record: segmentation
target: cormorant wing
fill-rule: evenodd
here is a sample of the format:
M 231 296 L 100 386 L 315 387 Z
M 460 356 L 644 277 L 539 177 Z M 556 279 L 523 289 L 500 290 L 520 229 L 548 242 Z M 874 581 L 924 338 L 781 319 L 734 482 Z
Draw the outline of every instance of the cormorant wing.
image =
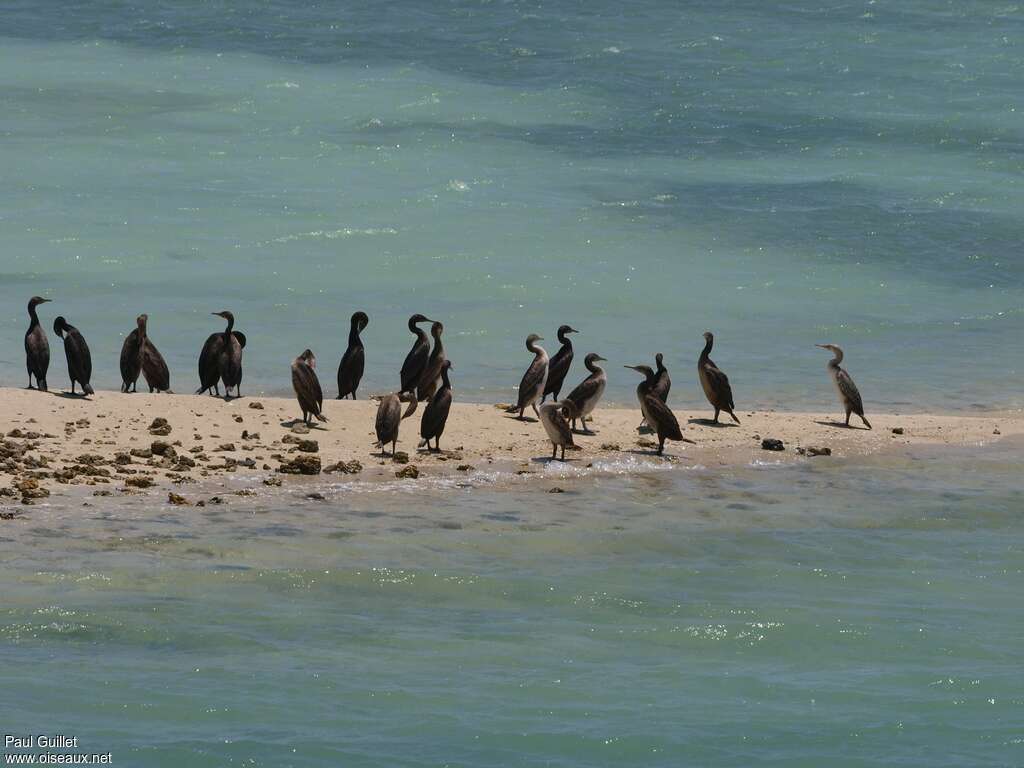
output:
M 674 440 L 682 440 L 682 434 L 677 420 L 670 408 L 657 397 L 652 394 L 647 394 L 644 398 L 644 408 L 647 412 L 651 421 L 651 425 L 659 434 Z
M 322 389 L 315 371 L 312 367 L 305 363 L 295 362 L 292 367 L 292 374 L 293 386 L 300 404 L 305 411 L 317 414 L 321 413 L 323 398 Z
M 573 358 L 573 351 L 571 347 L 563 346 L 550 358 L 548 370 L 548 378 L 545 387 L 545 394 L 552 393 L 558 388 L 564 380 L 570 368 Z
M 247 342 L 245 334 L 241 332 L 236 330 L 237 331 L 232 331 L 232 335 L 236 338 L 239 343 L 240 347 L 244 349 Z
M 852 408 L 853 412 L 862 415 L 863 411 L 863 405 L 860 393 L 849 374 L 844 370 L 840 368 L 836 377 L 837 384 L 841 393 Z
M 425 338 L 418 338 L 406 357 L 400 372 L 401 385 L 402 391 L 408 391 L 418 385 L 429 358 L 430 348 Z
M 732 391 L 727 375 L 722 371 L 712 362 L 709 359 L 704 366 L 704 371 L 710 385 L 721 403 L 731 409 L 735 409 Z
M 520 384 L 518 396 L 517 408 L 523 408 L 526 404 L 526 398 L 537 389 L 537 388 L 545 379 L 548 367 L 547 360 L 540 356 L 535 356 L 534 360 L 525 372 Z
M 599 374 L 592 374 L 570 392 L 566 399 L 572 401 L 578 410 L 582 410 L 582 405 L 596 393 L 600 386 L 600 378 Z

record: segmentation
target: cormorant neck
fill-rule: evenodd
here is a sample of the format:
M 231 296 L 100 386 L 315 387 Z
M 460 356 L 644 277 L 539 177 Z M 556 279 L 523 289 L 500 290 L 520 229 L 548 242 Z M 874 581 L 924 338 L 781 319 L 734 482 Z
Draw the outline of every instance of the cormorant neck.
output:
M 708 358 L 713 346 L 713 337 L 707 337 L 705 345 L 701 354 L 701 360 L 705 360 Z
M 39 320 L 36 309 L 35 305 L 29 305 L 28 310 L 30 317 L 30 328 L 34 327 L 39 325 Z
M 441 374 L 442 382 L 442 387 L 450 389 L 451 385 L 449 380 L 448 365 L 442 368 Z
M 348 343 L 350 348 L 357 346 L 361 343 L 358 321 L 352 321 L 350 328 Z
M 234 319 L 232 316 L 227 319 L 227 326 L 225 330 L 225 335 L 230 335 L 233 329 Z

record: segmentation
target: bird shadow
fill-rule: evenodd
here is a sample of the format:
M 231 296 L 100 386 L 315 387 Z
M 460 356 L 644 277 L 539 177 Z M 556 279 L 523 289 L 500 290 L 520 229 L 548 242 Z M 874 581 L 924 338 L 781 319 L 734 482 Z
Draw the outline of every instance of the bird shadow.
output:
M 87 400 L 89 396 L 82 393 L 72 393 L 68 391 L 49 391 L 53 396 L 62 398 L 83 400 Z
M 534 417 L 526 416 L 520 417 L 514 414 L 507 414 L 506 418 L 518 421 L 524 423 L 537 423 L 538 419 Z
M 817 425 L 827 426 L 845 429 L 869 431 L 866 426 L 858 426 L 851 424 L 846 424 L 842 422 L 834 421 L 815 421 Z
M 327 431 L 327 428 L 322 426 L 318 423 L 313 423 L 307 424 L 300 418 L 296 418 L 291 420 L 285 420 L 280 422 L 280 426 L 287 428 L 291 428 L 300 424 L 304 424 L 311 430 Z
M 739 426 L 738 424 L 719 421 L 718 423 L 711 419 L 699 418 L 692 418 L 687 420 L 689 424 L 694 424 L 716 428 L 734 428 Z
M 575 435 L 588 436 L 596 436 L 599 432 L 589 429 L 584 430 L 576 428 L 572 428 L 571 432 Z
M 568 464 L 574 460 L 570 457 L 563 458 L 555 458 L 548 456 L 542 456 L 540 457 L 532 457 L 531 462 L 543 464 L 560 463 Z

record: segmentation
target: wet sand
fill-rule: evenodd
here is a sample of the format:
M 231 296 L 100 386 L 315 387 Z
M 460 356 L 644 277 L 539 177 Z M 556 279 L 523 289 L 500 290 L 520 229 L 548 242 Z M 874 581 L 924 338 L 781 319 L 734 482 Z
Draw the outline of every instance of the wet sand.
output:
M 375 401 L 327 401 L 324 410 L 330 422 L 304 430 L 293 398 L 249 397 L 228 401 L 207 396 L 100 392 L 86 399 L 61 393 L 5 388 L 0 389 L 0 428 L 5 436 L 0 444 L 0 504 L 9 506 L 38 501 L 60 485 L 97 485 L 96 494 L 155 491 L 185 494 L 190 483 L 216 487 L 219 478 L 249 475 L 271 486 L 286 485 L 298 477 L 323 475 L 370 481 L 461 475 L 501 466 L 520 473 L 532 471 L 551 454 L 551 445 L 537 420 L 519 421 L 495 405 L 454 403 L 439 454 L 418 449 L 421 408 L 401 425 L 398 460 L 382 456 L 374 438 Z M 979 445 L 1024 433 L 1024 415 L 1015 411 L 971 416 L 869 413 L 874 430 L 844 427 L 838 413 L 741 412 L 741 425 L 708 423 L 709 411 L 674 410 L 689 442 L 668 442 L 664 459 L 654 455 L 656 437 L 638 432 L 639 408 L 609 407 L 596 410 L 592 435 L 576 435 L 578 450 L 566 452 L 569 463 L 576 466 L 631 457 L 710 468 L 746 465 L 756 461 L 829 461 L 829 455 L 813 455 L 827 449 L 835 459 L 918 445 Z M 765 450 L 764 440 L 782 440 L 783 450 Z

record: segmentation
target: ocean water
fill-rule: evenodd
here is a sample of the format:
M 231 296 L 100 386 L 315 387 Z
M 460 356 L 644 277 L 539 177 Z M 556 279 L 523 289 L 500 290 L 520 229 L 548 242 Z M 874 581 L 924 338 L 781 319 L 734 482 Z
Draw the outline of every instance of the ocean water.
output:
M 617 367 L 666 352 L 679 405 L 703 402 L 692 371 L 705 327 L 717 332 L 716 360 L 730 373 L 740 407 L 836 407 L 817 341 L 840 343 L 870 410 L 1021 408 L 1024 316 L 1021 6 L 990 2 L 450 2 L 446 3 L 5 1 L 0 8 L 0 385 L 23 386 L 24 304 L 33 293 L 53 297 L 42 318 L 65 315 L 91 342 L 98 387 L 117 387 L 120 341 L 143 310 L 180 393 L 196 387 L 195 358 L 206 335 L 222 326 L 208 312 L 231 308 L 248 337 L 243 392 L 288 393 L 288 362 L 307 346 L 317 351 L 329 393 L 352 310 L 368 311 L 366 392 L 392 389 L 410 338 L 404 320 L 415 310 L 444 321 L 458 399 L 509 400 L 528 359 L 523 337 L 574 324 L 578 348 L 610 358 L 609 400 L 631 402 L 635 377 Z M 0 721 L 4 733 L 65 733 L 122 766 L 235 766 L 1010 766 L 1024 763 L 1022 444 L 1003 444 L 718 470 L 624 466 L 589 477 L 475 478 L 469 484 L 317 485 L 326 501 L 308 501 L 302 480 L 252 498 L 220 492 L 226 504 L 172 509 L 157 495 L 101 498 L 66 490 L 0 524 Z M 50 386 L 64 384 L 64 360 L 55 346 Z
M 717 361 L 732 377 L 738 402 L 752 406 L 820 407 L 834 401 L 816 342 L 839 342 L 870 406 L 947 410 L 1020 406 L 1024 293 L 1020 35 L 1024 11 L 1014 3 L 972 2 L 592 2 L 302 3 L 284 2 L 70 2 L 8 0 L 0 30 L 0 381 L 22 384 L 25 302 L 32 293 L 53 296 L 44 320 L 61 313 L 84 332 L 95 353 L 97 384 L 116 387 L 119 345 L 140 311 L 151 314 L 151 334 L 170 362 L 177 391 L 195 388 L 197 350 L 219 323 L 209 312 L 229 308 L 248 335 L 246 377 L 249 393 L 289 391 L 288 362 L 312 346 L 329 382 L 345 345 L 348 317 L 355 308 L 369 312 L 367 391 L 392 389 L 410 339 L 403 322 L 415 310 L 444 320 L 460 398 L 507 401 L 529 357 L 522 340 L 533 331 L 551 340 L 561 322 L 580 328 L 577 345 L 613 361 L 610 398 L 630 401 L 634 377 L 616 366 L 665 352 L 683 402 L 701 402 L 693 370 L 705 327 L 718 333 Z
M 115 766 L 451 766 L 796 765 L 1011 766 L 1024 761 L 1024 670 L 1020 663 L 1024 561 L 1019 472 L 1024 445 L 971 450 L 935 450 L 880 459 L 595 477 L 519 480 L 503 487 L 353 493 L 326 489 L 327 502 L 309 502 L 300 488 L 279 497 L 231 497 L 219 507 L 154 509 L 151 500 L 63 497 L 0 529 L 0 572 L 5 595 L 0 621 L 6 732 L 58 732 L 78 736 L 86 751 L 112 752 Z M 556 498 L 543 491 L 556 483 L 566 490 Z

